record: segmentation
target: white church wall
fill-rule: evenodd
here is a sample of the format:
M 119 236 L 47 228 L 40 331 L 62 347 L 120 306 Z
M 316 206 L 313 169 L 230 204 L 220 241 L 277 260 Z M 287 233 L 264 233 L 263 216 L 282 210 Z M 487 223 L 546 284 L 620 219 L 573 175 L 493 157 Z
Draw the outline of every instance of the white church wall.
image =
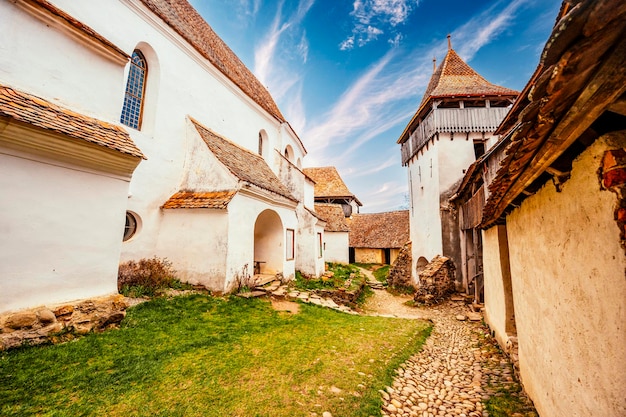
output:
M 96 53 L 86 44 L 73 37 L 68 36 L 67 32 L 46 24 L 11 2 L 0 2 L 0 83 L 37 95 L 79 112 L 105 120 L 115 121 L 119 120 L 125 85 L 123 64 L 116 63 Z
M 108 174 L 29 154 L 21 154 L 0 147 L 0 190 L 11 190 L 0 206 L 0 286 L 0 312 L 117 293 L 117 270 L 124 226 L 124 217 L 128 180 Z

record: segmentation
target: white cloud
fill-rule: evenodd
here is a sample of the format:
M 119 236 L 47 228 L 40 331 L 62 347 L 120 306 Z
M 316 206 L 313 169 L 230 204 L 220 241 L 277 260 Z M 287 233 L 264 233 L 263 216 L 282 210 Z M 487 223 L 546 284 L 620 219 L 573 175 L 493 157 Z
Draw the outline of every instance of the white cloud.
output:
M 494 40 L 508 28 L 514 19 L 515 15 L 519 8 L 530 0 L 514 0 L 508 4 L 505 8 L 500 11 L 496 9 L 501 3 L 496 4 L 482 13 L 474 17 L 453 32 L 452 37 L 453 40 L 458 39 L 464 40 L 460 48 L 455 48 L 464 59 L 468 61 L 474 56 L 477 51 Z
M 399 202 L 402 202 L 402 196 L 407 193 L 408 187 L 405 182 L 395 181 L 390 181 L 384 183 L 377 188 L 357 195 L 362 202 L 364 202 L 364 212 L 374 212 L 387 211 L 395 205 L 397 208 Z
M 310 122 L 302 136 L 309 149 L 312 159 L 338 165 L 349 164 L 364 145 L 393 128 L 401 128 L 416 110 L 424 90 L 432 73 L 432 62 L 430 57 L 446 52 L 445 39 L 434 44 L 404 54 L 402 58 L 398 49 L 392 48 L 347 88 L 326 114 L 316 121 Z M 502 8 L 492 7 L 476 16 L 453 32 L 453 42 L 457 40 L 455 47 L 467 59 L 502 33 L 514 18 L 517 11 L 527 0 L 515 0 Z M 476 31 L 477 22 L 491 22 L 482 30 Z
M 377 39 L 379 35 L 384 34 L 384 28 L 389 26 L 393 28 L 405 22 L 413 9 L 418 6 L 419 0 L 355 0 L 353 4 L 353 9 L 350 14 L 355 20 L 351 35 L 341 42 L 339 46 L 341 50 L 345 50 L 352 49 L 357 44 L 360 48 L 373 40 Z M 397 35 L 390 39 L 400 40 Z
M 417 7 L 418 1 L 402 0 L 356 0 L 353 5 L 353 12 L 351 13 L 360 23 L 367 24 L 376 20 L 386 21 L 395 26 L 405 21 L 413 7 L 413 2 Z
M 373 40 L 376 40 L 380 34 L 383 34 L 383 31 L 375 27 L 369 25 L 360 31 L 361 35 L 358 41 L 358 45 L 361 47 Z
M 340 50 L 348 50 L 353 48 L 354 46 L 355 36 L 353 35 L 351 35 L 343 41 L 341 42 L 339 46 Z
M 297 47 L 297 50 L 302 59 L 302 63 L 307 63 L 309 46 L 308 40 L 306 36 L 306 31 L 303 31 L 302 36 L 300 42 Z
M 388 38 L 388 43 L 395 47 L 399 46 L 402 39 L 403 39 L 403 35 L 400 33 L 396 33 L 394 37 L 389 39 Z
M 304 130 L 306 123 L 306 115 L 303 103 L 302 94 L 302 83 L 300 82 L 294 87 L 295 91 L 290 94 L 285 101 L 286 117 L 292 127 L 298 134 Z
M 301 75 L 296 71 L 290 71 L 288 60 L 292 55 L 277 52 L 279 48 L 291 51 L 296 51 L 297 55 L 305 64 L 308 58 L 308 50 L 309 46 L 305 31 L 300 28 L 300 24 L 316 0 L 300 0 L 296 10 L 284 20 L 283 13 L 284 0 L 280 2 L 277 7 L 276 13 L 268 31 L 261 43 L 257 45 L 255 49 L 254 72 L 257 77 L 269 90 L 276 101 L 288 95 L 293 88 L 301 82 Z M 298 43 L 286 45 L 285 38 L 290 42 L 295 36 L 300 39 Z M 301 108 L 301 104 L 293 104 Z
M 394 145 L 390 150 L 389 154 L 384 162 L 381 163 L 378 158 L 374 159 L 373 162 L 368 165 L 364 166 L 360 166 L 359 169 L 355 169 L 349 170 L 347 175 L 345 175 L 345 179 L 353 178 L 357 178 L 361 177 L 368 176 L 379 173 L 384 170 L 391 167 L 396 166 L 400 161 L 400 157 L 398 151 Z
M 261 0 L 239 0 L 238 5 L 239 11 L 242 12 L 237 15 L 244 15 L 248 17 L 252 16 L 252 17 L 256 16 L 259 10 L 260 6 Z

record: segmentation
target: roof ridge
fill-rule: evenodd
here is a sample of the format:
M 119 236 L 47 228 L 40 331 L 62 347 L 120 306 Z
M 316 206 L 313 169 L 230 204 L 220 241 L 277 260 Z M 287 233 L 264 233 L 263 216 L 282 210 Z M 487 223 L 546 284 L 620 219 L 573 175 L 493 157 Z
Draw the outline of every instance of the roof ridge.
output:
M 257 104 L 274 117 L 282 122 L 286 121 L 269 91 L 213 29 L 187 0 L 140 0 L 143 4 L 184 39 L 219 71 L 230 80 Z
M 240 150 L 249 154 L 253 157 L 263 159 L 264 163 L 266 161 L 259 155 L 242 146 L 210 128 L 207 127 L 196 119 L 191 116 L 188 116 L 189 118 L 195 126 L 200 127 L 208 131 L 215 136 L 219 138 L 240 149 Z
M 207 146 L 209 150 L 217 159 L 233 176 L 239 180 L 279 195 L 293 201 L 298 201 L 272 170 L 264 159 L 260 156 L 208 128 L 190 116 L 188 116 L 198 133 Z

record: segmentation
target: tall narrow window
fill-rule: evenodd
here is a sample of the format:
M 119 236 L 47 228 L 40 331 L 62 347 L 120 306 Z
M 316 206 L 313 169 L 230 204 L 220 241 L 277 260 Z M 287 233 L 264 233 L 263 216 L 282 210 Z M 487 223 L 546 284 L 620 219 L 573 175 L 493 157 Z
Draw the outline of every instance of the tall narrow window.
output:
M 263 133 L 259 132 L 258 139 L 258 154 L 262 156 L 263 156 L 263 139 L 262 134 Z
M 147 63 L 140 51 L 136 50 L 132 54 L 129 73 L 126 87 L 124 103 L 120 120 L 121 123 L 135 129 L 141 128 L 141 120 L 144 100 L 145 88 L 145 83 L 147 76 Z

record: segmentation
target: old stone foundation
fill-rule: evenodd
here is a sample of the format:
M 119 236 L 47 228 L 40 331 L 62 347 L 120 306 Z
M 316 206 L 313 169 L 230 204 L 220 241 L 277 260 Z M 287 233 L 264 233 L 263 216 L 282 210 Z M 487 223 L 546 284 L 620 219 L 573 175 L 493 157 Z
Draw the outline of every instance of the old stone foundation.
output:
M 111 296 L 78 301 L 54 306 L 42 306 L 32 309 L 8 313 L 0 315 L 0 351 L 26 345 L 34 345 L 46 343 L 56 343 L 74 338 L 77 335 L 81 335 L 117 326 L 125 316 L 125 311 L 129 306 L 127 299 L 121 295 L 117 294 Z

